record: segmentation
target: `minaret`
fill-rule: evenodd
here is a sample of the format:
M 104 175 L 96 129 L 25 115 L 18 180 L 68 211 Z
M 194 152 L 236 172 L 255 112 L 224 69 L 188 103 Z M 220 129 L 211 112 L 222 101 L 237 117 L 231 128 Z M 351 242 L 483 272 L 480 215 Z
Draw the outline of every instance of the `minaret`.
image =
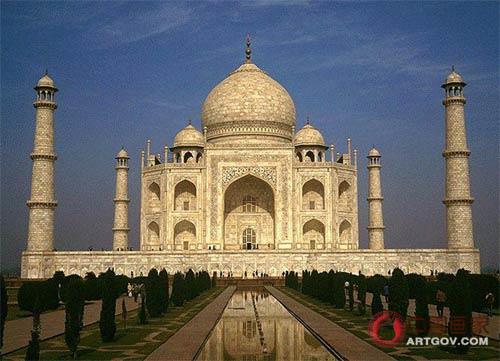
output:
M 466 84 L 458 73 L 453 69 L 442 86 L 445 90 L 445 98 L 442 103 L 445 107 L 446 139 L 443 154 L 446 165 L 445 196 L 443 202 L 446 206 L 446 229 L 448 248 L 452 249 L 461 248 L 474 248 L 471 205 L 474 201 L 470 194 L 470 187 L 468 158 L 470 154 L 467 144 L 464 110 L 465 101 L 463 90 Z
M 123 251 L 128 249 L 128 234 L 129 230 L 128 223 L 128 205 L 130 201 L 128 197 L 128 172 L 129 168 L 128 164 L 129 156 L 123 147 L 116 156 L 116 194 L 114 200 L 115 207 L 113 233 L 113 250 L 117 251 L 119 250 Z
M 369 249 L 384 249 L 384 229 L 382 204 L 383 200 L 381 189 L 381 177 L 380 173 L 381 169 L 381 165 L 380 160 L 381 156 L 378 150 L 372 147 L 367 157 L 368 159 L 368 179 L 369 187 L 367 200 L 369 207 L 369 223 L 367 229 L 368 229 L 369 243 Z
M 46 74 L 40 79 L 35 87 L 36 95 L 36 99 L 33 104 L 36 110 L 35 123 L 34 147 L 31 156 L 33 163 L 32 169 L 31 196 L 27 204 L 29 208 L 29 221 L 27 251 L 54 251 L 54 217 L 57 204 L 54 191 L 54 163 L 57 158 L 54 149 L 54 112 L 57 107 L 55 100 L 55 94 L 58 90 L 46 71 Z

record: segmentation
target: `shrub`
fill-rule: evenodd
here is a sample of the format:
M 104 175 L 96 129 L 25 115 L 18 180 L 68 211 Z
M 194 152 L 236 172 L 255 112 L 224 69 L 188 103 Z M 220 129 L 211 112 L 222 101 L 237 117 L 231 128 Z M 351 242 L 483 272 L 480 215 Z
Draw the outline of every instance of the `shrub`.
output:
M 358 303 L 358 310 L 360 315 L 364 315 L 366 311 L 366 293 L 367 289 L 366 280 L 365 276 L 362 274 L 360 274 L 357 280 L 358 291 L 357 295 Z
M 425 336 L 429 333 L 430 323 L 429 311 L 428 306 L 428 302 L 427 281 L 425 277 L 420 275 L 415 275 L 411 277 L 410 290 L 410 294 L 412 294 L 415 299 L 415 307 L 416 329 L 418 336 Z
M 102 301 L 99 325 L 101 338 L 103 342 L 108 342 L 113 341 L 116 330 L 115 316 L 116 310 L 116 300 L 119 295 L 119 291 L 114 271 L 108 268 L 108 271 L 100 275 L 99 279 L 100 279 L 102 286 Z
M 395 268 L 389 281 L 389 309 L 394 312 L 397 312 L 402 318 L 404 320 L 406 319 L 408 304 L 409 306 L 409 290 L 407 282 L 403 272 L 399 268 Z
M 184 286 L 185 292 L 185 296 L 186 300 L 190 300 L 196 297 L 196 289 L 194 272 L 190 269 L 189 269 L 185 276 L 185 283 L 184 281 L 185 288 Z
M 215 270 L 212 275 L 211 283 L 211 287 L 216 287 L 217 281 L 217 273 Z
M 468 271 L 461 269 L 457 271 L 455 279 L 451 285 L 448 297 L 450 310 L 450 320 L 448 324 L 448 332 L 451 337 L 458 337 L 459 341 L 456 347 L 458 353 L 465 354 L 468 350 L 468 345 L 464 346 L 459 340 L 463 337 L 470 337 L 472 334 L 472 309 L 470 287 L 468 278 L 469 276 Z
M 333 292 L 332 303 L 335 308 L 343 308 L 345 304 L 344 279 L 343 273 L 337 272 L 333 275 L 332 286 L 332 294 Z
M 74 359 L 76 359 L 77 349 L 80 339 L 80 332 L 83 326 L 83 317 L 85 301 L 85 286 L 83 280 L 78 275 L 73 275 L 66 277 L 61 290 L 61 297 L 65 304 L 65 311 L 66 315 L 65 326 L 65 341 Z
M 172 303 L 176 306 L 182 306 L 184 302 L 185 298 L 184 279 L 184 277 L 180 272 L 176 272 L 178 273 L 175 273 L 173 281 L 171 299 Z
M 371 309 L 372 315 L 375 315 L 383 311 L 383 306 L 379 292 L 374 292 L 376 293 L 372 293 L 372 298 Z
M 95 272 L 88 272 L 85 276 L 85 299 L 88 300 L 97 300 L 101 299 L 102 295 L 101 294 L 101 287 L 103 287 L 99 284 L 101 283 L 102 279 L 98 279 L 94 273 Z
M 164 268 L 160 271 L 159 275 L 160 293 L 160 298 L 161 310 L 163 313 L 167 312 L 169 300 L 169 289 L 168 274 L 167 272 Z
M 147 280 L 146 285 L 146 306 L 150 317 L 156 317 L 160 316 L 162 311 L 161 296 L 162 291 L 160 283 L 159 276 L 157 270 L 153 268 L 149 271 Z

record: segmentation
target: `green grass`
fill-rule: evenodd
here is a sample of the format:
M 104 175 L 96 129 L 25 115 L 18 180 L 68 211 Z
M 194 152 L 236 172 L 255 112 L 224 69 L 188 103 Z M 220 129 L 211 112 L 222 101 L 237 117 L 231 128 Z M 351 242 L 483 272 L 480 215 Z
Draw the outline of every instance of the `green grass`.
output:
M 137 320 L 138 310 L 128 312 L 127 328 L 125 329 L 123 320 L 121 316 L 116 316 L 117 330 L 114 342 L 105 343 L 101 341 L 98 323 L 84 327 L 81 333 L 81 338 L 78 350 L 78 360 L 109 360 L 113 359 L 122 360 L 142 360 L 174 334 L 180 328 L 217 297 L 224 289 L 219 287 L 206 291 L 196 298 L 186 303 L 181 307 L 170 307 L 167 313 L 161 317 L 148 319 L 148 324 L 140 325 Z M 64 334 L 42 342 L 40 349 L 40 360 L 63 360 L 72 359 L 64 341 Z M 4 356 L 4 360 L 24 360 L 25 348 Z
M 371 307 L 367 306 L 365 316 L 357 315 L 356 309 L 352 312 L 346 309 L 337 309 L 328 304 L 288 288 L 281 287 L 280 290 L 289 296 L 320 314 L 365 341 L 387 353 L 396 359 L 400 361 L 429 359 L 436 360 L 497 360 L 500 352 L 500 343 L 490 338 L 489 341 L 489 346 L 481 346 L 471 347 L 466 355 L 460 355 L 456 354 L 454 348 L 449 347 L 427 346 L 411 347 L 405 345 L 406 339 L 403 344 L 394 348 L 385 348 L 374 342 L 369 335 L 368 326 L 371 319 Z M 445 327 L 433 323 L 428 337 L 442 337 L 447 336 L 447 331 Z M 391 339 L 394 335 L 392 327 L 388 326 L 383 326 L 380 330 L 380 337 L 383 339 Z M 412 319 L 408 317 L 406 328 L 406 336 L 411 337 L 416 336 L 414 325 Z

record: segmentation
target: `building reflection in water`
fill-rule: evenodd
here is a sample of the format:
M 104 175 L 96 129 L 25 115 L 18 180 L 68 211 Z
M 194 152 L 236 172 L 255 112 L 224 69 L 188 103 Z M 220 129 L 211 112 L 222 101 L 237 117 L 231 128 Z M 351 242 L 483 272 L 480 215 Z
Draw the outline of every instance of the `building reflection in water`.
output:
M 286 361 L 302 360 L 313 361 L 336 360 L 304 326 L 293 317 L 275 298 L 264 290 L 237 290 L 233 295 L 224 311 L 220 320 L 211 333 L 197 360 L 202 361 L 228 361 L 232 360 L 245 361 L 269 361 L 273 360 Z M 254 309 L 252 298 L 254 299 L 256 311 Z M 262 332 L 258 331 L 260 322 Z

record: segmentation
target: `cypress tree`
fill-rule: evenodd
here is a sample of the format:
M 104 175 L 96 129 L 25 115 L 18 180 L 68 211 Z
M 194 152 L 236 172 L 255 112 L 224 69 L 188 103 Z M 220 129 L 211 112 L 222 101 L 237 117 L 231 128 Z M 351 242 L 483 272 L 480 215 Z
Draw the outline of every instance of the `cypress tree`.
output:
M 354 290 L 353 279 L 352 277 L 349 281 L 348 293 L 349 301 L 348 300 L 349 306 L 349 310 L 352 311 L 354 307 Z
M 174 305 L 179 307 L 183 305 L 185 298 L 184 281 L 184 277 L 180 272 L 176 272 L 174 276 L 172 288 L 171 300 Z
M 383 311 L 383 305 L 381 299 L 380 292 L 377 291 L 377 292 L 372 293 L 372 298 L 371 309 L 372 315 L 375 315 Z
M 463 337 L 471 337 L 472 333 L 472 305 L 469 281 L 468 279 L 469 275 L 468 271 L 463 269 L 459 269 L 453 282 L 451 285 L 449 295 L 450 320 L 448 324 L 448 332 L 451 337 L 458 337 L 459 341 L 456 347 L 458 353 L 463 354 L 467 353 L 469 346 L 464 346 L 460 340 Z
M 160 284 L 159 276 L 157 270 L 153 268 L 149 271 L 146 284 L 146 306 L 150 317 L 157 317 L 161 315 L 162 307 L 161 302 L 161 298 L 162 288 Z
M 395 268 L 389 281 L 389 310 L 396 312 L 405 320 L 406 319 L 408 304 L 409 306 L 409 290 L 406 278 L 405 277 L 403 271 L 398 268 Z
M 418 336 L 425 336 L 428 334 L 430 326 L 430 321 L 428 305 L 428 301 L 427 282 L 425 276 L 418 275 L 418 277 L 413 277 L 412 282 L 413 289 L 413 293 L 415 298 L 415 307 L 416 329 Z
M 190 300 L 196 297 L 196 284 L 194 272 L 190 268 L 186 274 L 185 279 L 184 285 L 185 283 L 185 296 L 186 300 Z
M 164 268 L 160 271 L 159 276 L 159 280 L 161 293 L 161 309 L 162 313 L 166 313 L 168 308 L 169 298 L 169 291 L 168 274 L 167 272 Z
M 119 295 L 114 272 L 110 269 L 100 276 L 102 284 L 102 300 L 99 325 L 101 338 L 103 342 L 109 342 L 113 341 L 116 330 L 115 316 L 116 310 L 116 300 Z M 97 284 L 97 280 L 95 279 L 91 281 Z
M 65 304 L 65 312 L 66 316 L 65 325 L 65 341 L 74 359 L 77 357 L 77 348 L 80 341 L 80 332 L 83 326 L 83 317 L 85 301 L 85 286 L 80 276 L 73 275 L 66 277 L 61 290 L 61 297 Z
M 145 324 L 147 323 L 146 310 L 145 296 L 146 298 L 145 291 L 146 293 L 144 284 L 141 284 L 139 287 L 140 303 L 141 301 L 140 306 L 138 310 L 138 320 L 139 324 Z
M 212 275 L 211 284 L 211 288 L 216 287 L 217 281 L 217 271 L 214 271 Z
M 366 294 L 367 288 L 366 279 L 364 275 L 360 274 L 357 281 L 358 289 L 357 297 L 358 301 L 358 310 L 360 315 L 364 315 L 366 311 Z

